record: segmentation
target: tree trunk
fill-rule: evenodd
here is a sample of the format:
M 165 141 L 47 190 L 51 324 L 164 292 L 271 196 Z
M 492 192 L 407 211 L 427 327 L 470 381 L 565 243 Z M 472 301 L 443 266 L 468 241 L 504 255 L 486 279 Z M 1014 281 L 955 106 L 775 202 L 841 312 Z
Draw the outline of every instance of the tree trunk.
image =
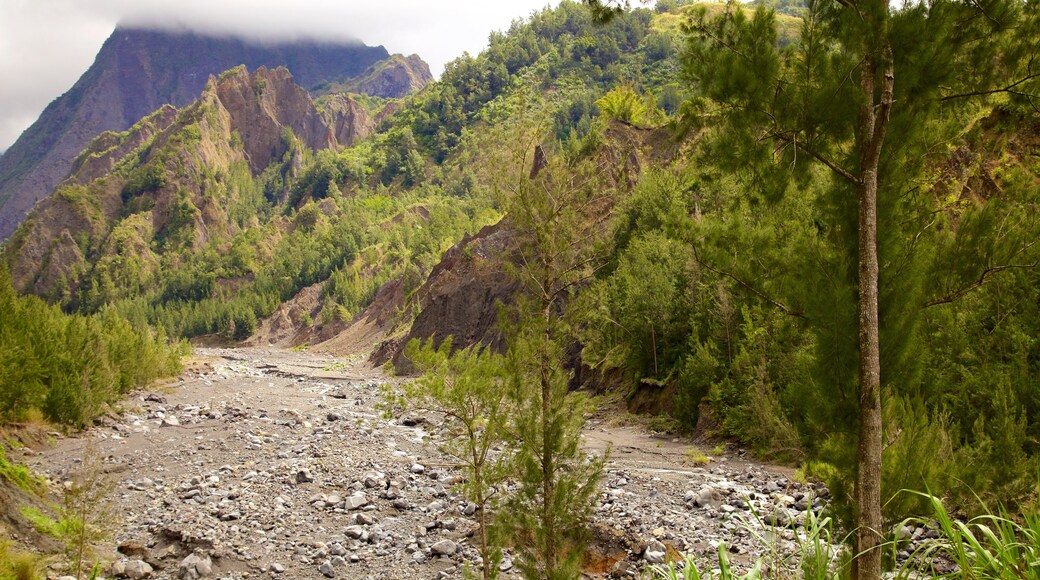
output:
M 875 580 L 881 575 L 881 554 L 880 543 L 882 532 L 881 489 L 882 423 L 878 298 L 879 266 L 877 243 L 878 227 L 877 203 L 879 184 L 879 166 L 892 104 L 894 77 L 891 50 L 887 43 L 887 6 L 876 11 L 880 19 L 871 38 L 866 40 L 866 53 L 861 66 L 861 87 L 864 99 L 860 114 L 858 135 L 860 158 L 858 193 L 858 304 L 859 413 L 860 423 L 857 457 L 856 490 L 856 556 L 853 562 L 853 577 L 857 580 Z M 875 83 L 879 72 L 882 76 L 880 95 L 875 95 Z
M 879 578 L 881 566 L 879 536 L 882 527 L 880 490 L 882 438 L 880 383 L 878 295 L 877 217 L 877 173 L 866 173 L 859 194 L 859 298 L 858 309 L 859 331 L 859 404 L 860 422 L 857 463 L 856 502 L 856 542 L 855 579 L 862 580 Z
M 552 388 L 551 367 L 553 363 L 551 353 L 552 292 L 556 282 L 547 276 L 544 282 L 542 304 L 543 326 L 541 371 L 542 441 L 543 445 L 542 460 L 543 495 L 542 502 L 542 523 L 544 527 L 545 570 L 547 575 L 555 572 L 557 567 L 557 533 L 555 527 L 555 515 L 552 510 L 555 493 L 555 433 L 552 418 Z M 552 271 L 552 259 L 545 259 L 547 273 Z

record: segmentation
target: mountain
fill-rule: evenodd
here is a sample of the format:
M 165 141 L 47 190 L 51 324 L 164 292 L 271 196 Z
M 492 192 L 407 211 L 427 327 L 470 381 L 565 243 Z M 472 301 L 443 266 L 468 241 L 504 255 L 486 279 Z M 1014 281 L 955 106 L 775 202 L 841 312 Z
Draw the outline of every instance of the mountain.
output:
M 210 76 L 242 64 L 253 70 L 264 65 L 269 68 L 286 66 L 300 85 L 308 89 L 322 84 L 346 82 L 366 72 L 372 75 L 373 67 L 391 57 L 383 47 L 352 43 L 297 42 L 285 44 L 257 44 L 239 39 L 131 28 L 117 28 L 103 45 L 94 62 L 70 90 L 49 104 L 36 122 L 0 157 L 0 240 L 9 236 L 35 202 L 45 196 L 68 174 L 72 161 L 92 138 L 104 131 L 123 131 L 164 104 L 183 107 L 197 98 Z M 419 57 L 397 57 L 381 68 L 387 74 L 378 77 L 386 82 L 374 81 L 379 94 L 401 96 L 431 80 L 428 69 Z M 397 72 L 405 61 L 411 74 Z
M 344 94 L 326 98 L 320 111 L 304 89 L 294 83 L 289 70 L 260 68 L 252 75 L 241 65 L 215 78 L 211 77 L 198 101 L 180 110 L 166 104 L 124 133 L 107 132 L 94 139 L 74 162 L 72 175 L 49 197 L 36 206 L 30 218 L 10 241 L 14 256 L 11 267 L 15 288 L 46 295 L 77 290 L 89 256 L 101 264 L 129 260 L 140 266 L 128 279 L 126 270 L 107 280 L 123 289 L 140 288 L 155 271 L 164 252 L 177 245 L 196 250 L 210 242 L 229 238 L 243 228 L 237 222 L 250 223 L 249 210 L 259 192 L 245 184 L 275 161 L 286 157 L 286 174 L 302 161 L 292 150 L 294 142 L 311 151 L 349 145 L 374 130 L 374 122 L 360 105 Z
M 400 98 L 417 91 L 434 79 L 427 64 L 417 55 L 404 56 L 397 54 L 377 63 L 356 77 L 342 83 L 332 83 L 320 91 L 325 93 L 344 92 L 351 92 L 371 95 L 386 98 Z

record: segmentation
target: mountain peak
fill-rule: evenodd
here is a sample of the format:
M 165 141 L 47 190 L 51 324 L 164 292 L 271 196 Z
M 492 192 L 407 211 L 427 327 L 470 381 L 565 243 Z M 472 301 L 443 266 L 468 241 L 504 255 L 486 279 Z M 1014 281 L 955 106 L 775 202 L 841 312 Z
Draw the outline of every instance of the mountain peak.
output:
M 34 124 L 22 134 L 0 159 L 0 240 L 9 236 L 37 201 L 46 196 L 70 173 L 73 161 L 93 138 L 105 131 L 122 132 L 164 104 L 182 107 L 197 99 L 211 76 L 240 65 L 250 69 L 287 67 L 295 83 L 309 90 L 335 83 L 346 83 L 389 58 L 389 53 L 381 46 L 367 46 L 357 41 L 321 41 L 317 40 L 266 42 L 180 30 L 166 30 L 120 25 L 104 43 L 93 64 L 68 92 L 53 101 Z M 414 90 L 425 66 L 420 59 L 408 65 L 420 73 L 408 76 L 408 90 Z

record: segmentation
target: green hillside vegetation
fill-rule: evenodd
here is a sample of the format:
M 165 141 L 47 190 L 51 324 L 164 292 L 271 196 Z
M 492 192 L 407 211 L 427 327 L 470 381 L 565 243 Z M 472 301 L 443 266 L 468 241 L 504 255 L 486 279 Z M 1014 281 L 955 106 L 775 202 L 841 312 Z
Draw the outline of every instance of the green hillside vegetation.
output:
M 68 319 L 36 299 L 3 295 L 18 308 L 38 309 L 74 340 L 109 344 L 89 331 L 100 320 L 145 344 L 163 354 L 158 338 L 214 335 L 237 341 L 252 335 L 259 322 L 305 287 L 322 283 L 323 308 L 315 325 L 354 318 L 387 280 L 403 279 L 408 304 L 448 247 L 506 215 L 505 180 L 525 175 L 532 146 L 540 143 L 558 167 L 578 167 L 610 149 L 613 128 L 639 136 L 656 126 L 670 129 L 669 154 L 639 168 L 634 188 L 619 187 L 594 222 L 610 235 L 596 253 L 603 261 L 567 305 L 577 322 L 553 336 L 554 348 L 580 343 L 581 361 L 600 377 L 619 377 L 630 395 L 660 397 L 684 430 L 732 438 L 763 456 L 793 462 L 830 485 L 839 513 L 848 517 L 855 462 L 856 314 L 854 200 L 835 196 L 835 177 L 783 148 L 770 152 L 723 118 L 711 87 L 698 84 L 694 19 L 730 10 L 732 5 L 671 3 L 628 11 L 604 26 L 595 25 L 587 7 L 567 1 L 491 36 L 488 50 L 450 62 L 441 80 L 403 101 L 374 135 L 349 148 L 315 151 L 287 129 L 269 166 L 252 169 L 242 153 L 242 135 L 220 135 L 218 118 L 205 99 L 180 111 L 176 124 L 121 161 L 112 176 L 58 190 L 90 226 L 76 244 L 87 260 L 45 298 L 76 316 Z M 882 256 L 883 358 L 886 364 L 884 497 L 887 523 L 929 510 L 928 499 L 898 492 L 907 487 L 947 496 L 958 511 L 976 509 L 974 495 L 1015 509 L 1036 502 L 1040 432 L 1040 282 L 1037 278 L 1040 118 L 1030 100 L 995 93 L 936 122 L 934 142 L 912 152 L 923 167 L 908 188 L 889 198 Z M 802 34 L 801 7 L 786 2 L 783 14 L 759 22 L 783 52 Z M 853 105 L 840 100 L 810 103 L 795 113 L 825 125 L 830 109 Z M 133 377 L 87 397 L 81 407 L 90 410 L 140 379 Z M 121 195 L 118 218 L 109 221 L 98 199 L 113 186 Z M 119 367 L 118 358 L 88 371 L 85 385 L 99 385 Z M 758 76 L 734 74 L 734 85 L 757 87 Z M 26 359 L 3 350 L 4 369 Z M 202 216 L 216 216 L 222 227 L 201 228 Z M 853 137 L 848 133 L 832 147 L 840 153 Z M 86 413 L 54 418 L 81 424 Z M 35 407 L 47 414 L 46 388 Z M 747 21 L 764 17 L 738 6 Z M 152 220 L 157 198 L 165 204 Z
M 156 379 L 177 374 L 181 367 L 180 359 L 186 352 L 186 345 L 169 345 L 164 334 L 157 334 L 146 326 L 135 327 L 109 307 L 93 316 L 69 315 L 33 296 L 16 296 L 7 271 L 0 269 L 0 376 L 0 421 L 7 423 L 45 419 L 55 424 L 80 427 L 131 389 L 145 385 Z

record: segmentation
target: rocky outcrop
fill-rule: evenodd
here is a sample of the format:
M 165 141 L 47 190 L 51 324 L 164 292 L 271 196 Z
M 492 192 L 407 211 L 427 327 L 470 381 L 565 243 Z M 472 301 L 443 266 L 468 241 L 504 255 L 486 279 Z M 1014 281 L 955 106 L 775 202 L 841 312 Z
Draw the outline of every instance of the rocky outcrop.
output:
M 406 57 L 396 53 L 386 60 L 374 65 L 359 76 L 343 86 L 347 91 L 377 96 L 385 98 L 399 98 L 420 90 L 428 83 L 432 81 L 433 77 L 428 66 L 419 56 L 414 54 Z
M 241 64 L 249 68 L 288 66 L 299 84 L 307 88 L 332 81 L 342 82 L 365 72 L 376 63 L 388 59 L 386 49 L 361 44 L 301 42 L 286 44 L 254 44 L 238 39 L 118 27 L 104 44 L 91 67 L 68 92 L 53 101 L 30 128 L 0 158 L 0 240 L 9 236 L 36 202 L 47 195 L 69 174 L 73 161 L 89 142 L 104 131 L 124 131 L 164 104 L 182 107 L 196 99 L 210 76 Z
M 497 331 L 498 303 L 511 303 L 521 284 L 505 271 L 505 265 L 517 251 L 517 239 L 506 221 L 484 228 L 472 236 L 468 236 L 447 251 L 440 262 L 434 267 L 425 283 L 417 290 L 415 304 L 418 311 L 408 332 L 385 342 L 377 348 L 372 357 L 373 364 L 382 364 L 388 361 L 400 362 L 404 346 L 413 338 L 434 340 L 438 344 L 450 335 L 455 346 L 465 346 L 482 342 L 501 349 L 501 337 Z M 407 364 L 399 370 L 407 371 Z
M 410 307 L 416 309 L 413 322 L 407 332 L 396 335 L 380 344 L 370 357 L 374 365 L 393 360 L 399 372 L 410 372 L 409 363 L 401 357 L 405 346 L 412 339 L 431 339 L 438 343 L 448 336 L 452 336 L 454 348 L 483 343 L 501 351 L 504 347 L 498 328 L 498 304 L 511 304 L 522 285 L 508 271 L 510 263 L 519 263 L 521 239 L 508 218 L 463 239 L 448 250 L 416 293 Z M 629 188 L 637 181 L 641 168 L 654 164 L 661 165 L 669 163 L 676 144 L 666 129 L 646 130 L 615 123 L 604 132 L 604 144 L 599 152 L 605 183 L 620 189 Z M 581 366 L 580 356 L 576 353 L 570 363 L 576 372 L 575 381 L 584 382 L 592 379 L 582 375 L 590 370 Z M 604 215 L 612 209 L 612 201 L 608 200 L 592 211 Z M 589 215 L 590 221 L 598 221 L 596 215 Z

